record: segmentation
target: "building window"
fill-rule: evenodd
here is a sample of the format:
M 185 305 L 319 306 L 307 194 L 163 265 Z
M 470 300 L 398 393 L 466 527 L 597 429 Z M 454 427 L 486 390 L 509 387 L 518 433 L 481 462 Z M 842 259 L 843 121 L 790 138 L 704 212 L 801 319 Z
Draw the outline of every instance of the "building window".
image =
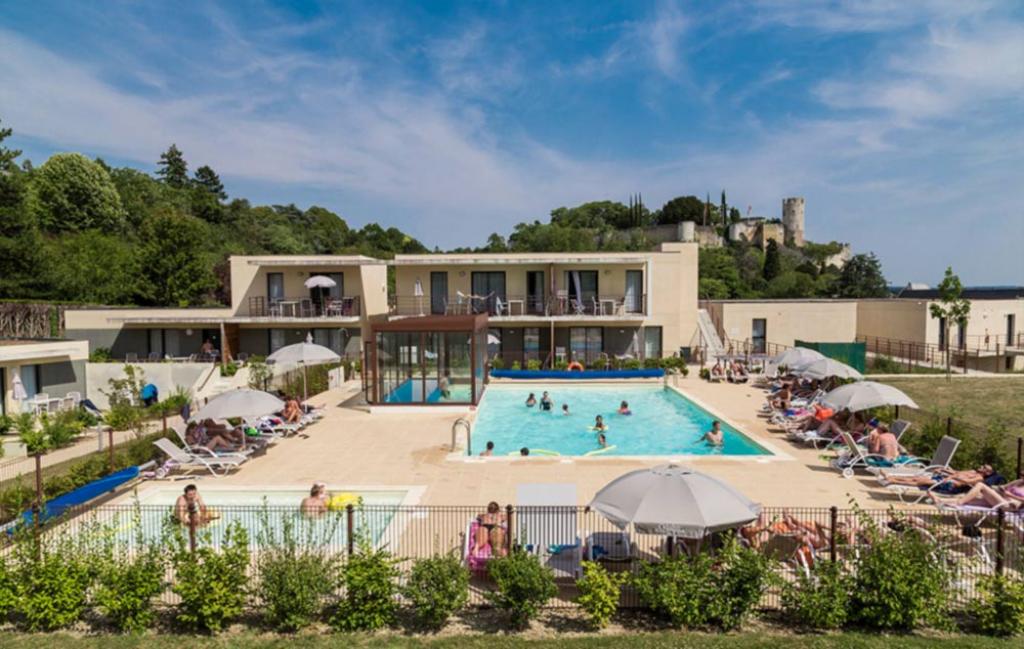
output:
M 22 401 L 25 404 L 36 396 L 42 390 L 40 375 L 40 366 L 37 364 L 22 365 L 19 371 L 19 375 L 26 394 L 26 399 Z
M 963 350 L 966 348 L 967 332 L 967 320 L 963 320 L 958 323 L 958 342 L 957 340 L 958 349 Z
M 597 358 L 603 352 L 603 327 L 572 327 L 570 331 L 570 359 L 588 364 Z
M 760 318 L 756 318 L 752 320 L 752 331 L 751 340 L 753 353 L 764 354 L 767 349 L 767 334 L 766 319 Z
M 506 301 L 506 294 L 505 271 L 488 271 L 486 272 L 471 272 L 471 290 L 473 295 L 481 299 L 473 300 L 473 307 L 475 312 L 487 312 L 494 316 L 497 312 L 497 304 L 499 299 L 504 305 Z
M 432 314 L 445 314 L 448 302 L 448 276 L 447 272 L 439 272 L 435 271 L 430 273 L 430 302 Z
M 1007 328 L 1006 329 L 1006 346 L 1014 346 L 1015 330 L 1015 314 L 1007 314 L 1006 319 Z
M 662 327 L 644 327 L 644 358 L 661 358 L 663 354 L 662 343 Z
M 565 271 L 565 281 L 568 297 L 570 301 L 569 308 L 571 314 L 576 308 L 576 303 L 585 312 L 593 313 L 595 309 L 595 301 L 599 295 L 598 284 L 598 272 L 587 270 L 577 271 Z
M 946 330 L 946 325 L 947 321 L 945 317 L 939 317 L 939 330 L 938 345 L 940 351 L 945 351 L 947 343 L 946 340 L 947 331 Z
M 269 343 L 269 352 L 273 353 L 286 345 L 285 338 L 285 330 L 281 329 L 268 329 Z
M 626 275 L 624 305 L 625 311 L 629 313 L 642 313 L 644 305 L 643 272 L 638 270 L 627 270 Z

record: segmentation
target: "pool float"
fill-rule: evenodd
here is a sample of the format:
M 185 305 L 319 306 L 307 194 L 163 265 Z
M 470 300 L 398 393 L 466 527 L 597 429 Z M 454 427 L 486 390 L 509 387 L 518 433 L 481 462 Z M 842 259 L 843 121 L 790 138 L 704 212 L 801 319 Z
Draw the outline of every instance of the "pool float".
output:
M 610 426 L 606 426 L 603 428 L 598 428 L 595 426 L 591 426 L 587 429 L 593 432 L 607 432 L 610 430 Z
M 343 492 L 331 496 L 326 503 L 327 509 L 331 511 L 337 511 L 344 510 L 350 505 L 356 506 L 361 504 L 362 500 L 360 496 L 350 492 Z
M 617 445 L 610 445 L 605 447 L 597 449 L 592 450 L 585 453 L 584 452 L 584 456 L 590 456 L 599 455 L 608 452 L 617 448 Z
M 561 454 L 557 451 L 546 449 L 529 449 L 530 455 L 555 456 L 560 456 Z M 513 451 L 506 454 L 509 456 L 516 456 L 520 455 L 520 451 Z
M 584 369 L 583 365 L 576 361 L 572 361 L 567 366 L 567 371 L 583 371 Z

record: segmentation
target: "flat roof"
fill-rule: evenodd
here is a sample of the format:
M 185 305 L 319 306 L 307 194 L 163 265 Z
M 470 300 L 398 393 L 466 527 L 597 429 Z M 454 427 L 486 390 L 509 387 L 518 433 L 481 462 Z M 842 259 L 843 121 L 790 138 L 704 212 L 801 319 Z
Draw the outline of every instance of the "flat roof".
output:
M 982 300 L 986 299 L 997 300 L 1017 299 L 1024 298 L 1024 287 L 965 287 L 962 292 L 962 297 L 974 300 Z M 939 290 L 934 288 L 922 289 L 904 288 L 896 295 L 896 299 L 940 299 Z
M 377 265 L 386 264 L 385 260 L 370 257 L 362 255 L 280 255 L 258 256 L 239 255 L 231 257 L 244 260 L 250 265 L 304 266 L 371 265 Z
M 631 255 L 594 253 L 549 253 L 525 254 L 521 257 L 497 253 L 486 253 L 467 255 L 431 255 L 397 256 L 388 264 L 393 266 L 430 265 L 450 265 L 454 264 L 475 265 L 506 265 L 596 263 L 601 264 L 642 263 L 649 260 L 652 253 L 646 252 Z
M 814 298 L 772 299 L 764 298 L 762 299 L 730 299 L 702 300 L 700 301 L 715 304 L 721 303 L 726 304 L 755 303 L 765 304 L 782 303 L 855 303 L 859 300 L 850 298 Z

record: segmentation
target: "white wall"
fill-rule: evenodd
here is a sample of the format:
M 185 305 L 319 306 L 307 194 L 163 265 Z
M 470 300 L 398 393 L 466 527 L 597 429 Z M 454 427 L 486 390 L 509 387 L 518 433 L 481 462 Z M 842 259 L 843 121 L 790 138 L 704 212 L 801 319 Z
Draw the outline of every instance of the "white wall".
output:
M 161 400 L 179 387 L 190 389 L 194 395 L 211 373 L 219 371 L 219 365 L 208 363 L 133 363 L 134 366 L 141 369 L 146 382 L 150 382 L 157 386 Z M 123 363 L 88 363 L 86 367 L 87 383 L 87 396 L 101 409 L 109 408 L 109 402 L 105 392 L 110 391 L 109 379 L 124 378 Z

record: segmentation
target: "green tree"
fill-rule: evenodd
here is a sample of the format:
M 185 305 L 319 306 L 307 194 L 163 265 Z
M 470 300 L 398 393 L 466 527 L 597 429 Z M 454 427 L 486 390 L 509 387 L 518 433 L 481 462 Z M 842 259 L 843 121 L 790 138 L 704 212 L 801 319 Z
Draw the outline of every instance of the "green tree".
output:
M 947 381 L 951 380 L 951 355 L 949 338 L 951 323 L 956 323 L 961 327 L 965 326 L 971 310 L 971 302 L 962 296 L 963 288 L 961 281 L 958 276 L 954 274 L 951 267 L 947 267 L 943 280 L 938 284 L 939 303 L 932 302 L 929 307 L 931 317 L 937 319 L 943 329 L 943 336 L 946 365 Z
M 721 286 L 725 286 L 728 291 L 727 297 L 737 297 L 741 291 L 741 279 L 735 260 L 729 250 L 724 248 L 701 248 L 698 253 L 699 279 L 704 280 L 716 280 L 722 284 L 707 284 L 709 288 L 713 287 L 717 294 L 721 295 Z
M 317 206 L 312 206 L 302 215 L 306 224 L 303 231 L 313 254 L 337 254 L 342 252 L 347 246 L 351 245 L 352 233 L 346 222 L 338 215 L 325 208 Z
M 488 238 L 487 243 L 483 249 L 484 252 L 489 252 L 494 253 L 507 251 L 507 245 L 504 237 L 496 233 L 492 233 Z
M 45 268 L 55 299 L 109 305 L 132 304 L 138 277 L 138 262 L 131 243 L 127 242 L 120 236 L 105 234 L 96 230 L 68 234 L 50 241 L 46 247 L 46 263 Z
M 14 149 L 9 149 L 3 146 L 3 141 L 13 134 L 13 130 L 9 128 L 0 127 L 0 174 L 7 174 L 13 172 L 17 167 L 15 160 L 21 155 L 22 151 Z M 0 120 L 1 125 L 3 120 Z
M 673 198 L 664 204 L 657 214 L 657 223 L 662 224 L 676 224 L 685 221 L 700 223 L 703 221 L 705 207 L 702 201 L 696 196 L 688 195 Z
M 50 232 L 76 231 L 95 229 L 110 233 L 122 231 L 124 223 L 124 211 L 116 188 L 105 168 L 78 153 L 60 153 L 52 156 L 32 175 L 32 186 L 38 199 L 39 222 L 43 229 Z
M 763 276 L 765 280 L 769 282 L 781 274 L 782 268 L 779 250 L 777 242 L 771 238 L 766 246 L 763 270 Z
M 887 283 L 882 273 L 880 262 L 873 253 L 855 255 L 845 265 L 836 284 L 836 292 L 838 297 L 849 298 L 866 298 L 885 297 L 888 293 Z
M 214 284 L 210 266 L 200 253 L 207 238 L 207 227 L 195 217 L 173 212 L 161 212 L 146 220 L 142 227 L 138 257 L 141 277 L 138 293 L 150 304 L 166 306 L 186 306 L 199 303 Z
M 176 147 L 176 144 L 172 144 L 167 151 L 161 154 L 156 174 L 167 184 L 176 188 L 185 188 L 189 183 L 187 168 L 187 163 L 184 158 L 181 150 Z
M 560 207 L 551 211 L 551 224 L 579 228 L 588 228 L 597 230 L 614 229 L 623 229 L 632 227 L 636 221 L 643 223 L 647 220 L 647 210 L 640 204 L 636 205 L 640 217 L 629 207 L 619 202 L 611 201 L 596 201 L 582 204 L 573 208 Z
M 203 188 L 219 201 L 227 200 L 228 196 L 218 175 L 210 166 L 204 165 L 196 169 L 194 176 L 194 183 L 199 187 Z

